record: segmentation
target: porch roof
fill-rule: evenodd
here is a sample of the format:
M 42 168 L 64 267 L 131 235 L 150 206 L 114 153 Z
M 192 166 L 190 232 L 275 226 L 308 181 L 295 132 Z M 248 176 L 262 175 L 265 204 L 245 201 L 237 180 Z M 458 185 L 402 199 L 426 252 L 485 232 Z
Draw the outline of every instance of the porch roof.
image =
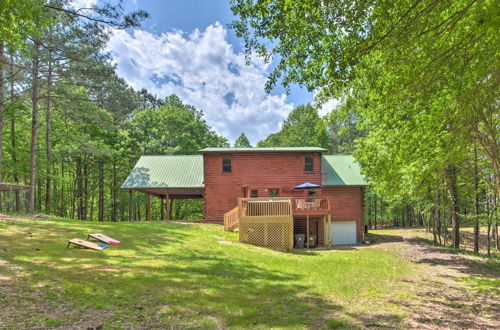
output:
M 159 156 L 141 156 L 129 175 L 121 187 L 125 189 L 139 189 L 162 188 L 174 189 L 181 188 L 203 188 L 204 173 L 203 168 L 203 156 L 199 155 L 163 155 Z

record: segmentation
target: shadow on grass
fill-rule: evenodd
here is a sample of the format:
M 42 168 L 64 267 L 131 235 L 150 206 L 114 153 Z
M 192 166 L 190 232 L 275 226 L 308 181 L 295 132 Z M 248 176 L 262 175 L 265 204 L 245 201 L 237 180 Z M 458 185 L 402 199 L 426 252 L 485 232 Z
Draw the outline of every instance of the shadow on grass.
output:
M 412 238 L 407 240 L 408 243 L 418 245 L 424 248 L 423 252 L 427 255 L 416 262 L 419 263 L 424 263 L 432 265 L 439 265 L 448 267 L 456 270 L 465 275 L 477 276 L 495 278 L 500 278 L 500 268 L 498 263 L 486 262 L 493 259 L 487 259 L 482 255 L 463 250 L 446 247 L 435 244 L 432 240 L 421 238 Z M 467 258 L 471 255 L 483 257 L 484 258 L 478 259 Z
M 156 226 L 152 235 L 146 236 L 139 225 L 128 231 L 116 228 L 114 233 L 104 225 L 97 228 L 110 230 L 106 233 L 124 242 L 112 251 L 115 255 L 89 250 L 64 249 L 64 240 L 58 248 L 58 236 L 65 235 L 72 236 L 90 231 L 78 222 L 74 227 L 58 228 L 59 234 L 48 231 L 49 236 L 42 238 L 42 228 L 31 227 L 30 231 L 39 239 L 30 241 L 30 247 L 20 246 L 8 247 L 8 251 L 0 251 L 0 257 L 12 265 L 20 266 L 29 277 L 15 279 L 21 282 L 30 303 L 46 307 L 64 305 L 66 309 L 60 309 L 60 319 L 70 322 L 69 311 L 80 313 L 90 310 L 107 310 L 108 319 L 102 320 L 108 325 L 118 322 L 152 328 L 165 326 L 178 327 L 222 327 L 235 326 L 251 328 L 256 327 L 325 327 L 324 315 L 341 311 L 342 307 L 326 300 L 301 283 L 301 276 L 280 271 L 262 268 L 243 258 L 219 256 L 212 252 L 188 246 L 193 242 L 184 242 L 197 233 L 184 230 L 185 225 Z M 4 235 L 12 244 L 27 233 L 17 231 L 15 235 Z M 39 255 L 31 247 L 39 246 L 44 250 Z M 165 244 L 176 244 L 175 249 L 165 250 Z M 6 303 L 15 304 L 7 297 Z
M 366 236 L 366 240 L 370 241 L 370 244 L 367 245 L 374 245 L 382 243 L 403 242 L 404 240 L 403 236 L 398 235 L 380 234 L 373 231 L 370 231 Z

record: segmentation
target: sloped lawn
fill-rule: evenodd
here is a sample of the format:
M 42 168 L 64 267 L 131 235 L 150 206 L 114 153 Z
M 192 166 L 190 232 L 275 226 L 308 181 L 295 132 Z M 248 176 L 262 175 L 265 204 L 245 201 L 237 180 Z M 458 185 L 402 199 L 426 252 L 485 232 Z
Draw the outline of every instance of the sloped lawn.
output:
M 395 253 L 376 247 L 358 249 L 288 253 L 237 243 L 237 234 L 223 232 L 221 226 L 204 224 L 160 222 L 144 223 L 105 223 L 58 220 L 11 219 L 0 221 L 0 327 L 8 328 L 58 327 L 73 326 L 80 328 L 101 326 L 105 328 L 269 328 L 301 328 L 308 327 L 355 328 L 363 326 L 365 315 L 374 309 L 386 319 L 379 322 L 396 325 L 405 320 L 405 313 L 391 299 L 395 298 L 399 302 L 415 299 L 416 278 L 422 276 L 419 265 L 404 260 Z M 100 232 L 121 240 L 122 244 L 100 251 L 66 248 L 67 240 L 73 238 L 85 238 L 90 232 Z

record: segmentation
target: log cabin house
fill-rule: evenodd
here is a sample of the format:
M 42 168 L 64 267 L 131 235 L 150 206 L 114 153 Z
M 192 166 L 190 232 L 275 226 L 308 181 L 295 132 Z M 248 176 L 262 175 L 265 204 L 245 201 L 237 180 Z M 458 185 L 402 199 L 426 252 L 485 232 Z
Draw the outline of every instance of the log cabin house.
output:
M 360 242 L 364 226 L 363 196 L 366 183 L 354 158 L 348 155 L 322 155 L 327 150 L 317 147 L 277 147 L 273 148 L 205 148 L 197 155 L 141 156 L 122 187 L 168 200 L 173 199 L 199 198 L 204 200 L 204 221 L 223 224 L 226 231 L 238 229 L 240 242 L 276 248 L 293 249 L 295 235 L 304 234 L 306 247 L 323 247 L 340 244 L 355 244 Z M 322 186 L 317 189 L 293 189 L 306 182 Z

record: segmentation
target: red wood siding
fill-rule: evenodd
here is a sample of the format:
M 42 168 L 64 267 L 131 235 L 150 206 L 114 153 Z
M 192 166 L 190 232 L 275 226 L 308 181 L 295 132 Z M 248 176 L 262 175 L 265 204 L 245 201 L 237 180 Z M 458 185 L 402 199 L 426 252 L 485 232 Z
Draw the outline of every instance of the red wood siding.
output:
M 259 197 L 269 197 L 269 189 L 280 189 L 280 196 L 296 197 L 305 196 L 308 191 L 292 190 L 293 186 L 308 182 L 321 184 L 321 153 L 277 152 L 261 152 L 259 153 L 204 153 L 205 195 L 205 219 L 210 220 L 222 220 L 224 214 L 236 206 L 238 197 L 248 197 L 252 189 L 257 189 Z M 314 171 L 310 173 L 304 171 L 305 156 L 313 156 Z M 222 158 L 231 158 L 232 173 L 222 173 Z M 247 196 L 242 196 L 242 186 L 247 186 Z
M 357 241 L 360 242 L 361 232 L 363 226 L 362 193 L 362 187 L 344 186 L 331 186 L 322 188 L 317 197 L 325 197 L 329 198 L 331 211 L 331 217 L 332 221 L 356 221 L 357 225 Z

